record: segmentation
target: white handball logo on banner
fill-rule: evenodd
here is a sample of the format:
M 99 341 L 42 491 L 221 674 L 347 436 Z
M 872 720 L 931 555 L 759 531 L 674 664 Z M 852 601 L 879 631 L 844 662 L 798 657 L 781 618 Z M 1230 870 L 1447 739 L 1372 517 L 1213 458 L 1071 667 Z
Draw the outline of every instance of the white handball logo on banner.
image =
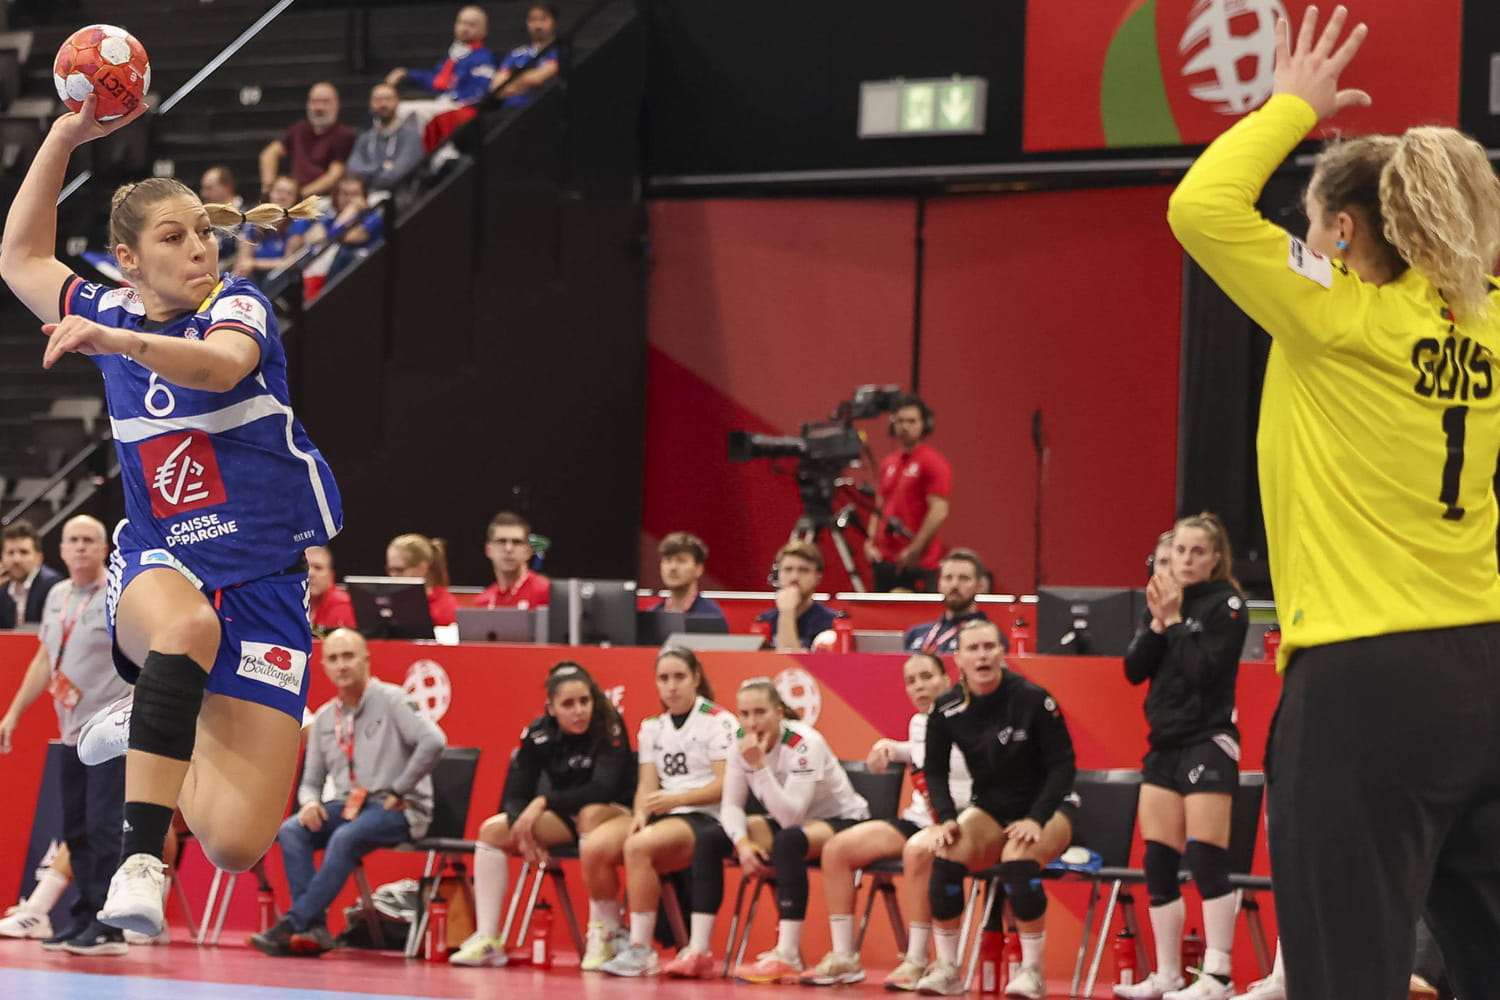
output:
M 403 683 L 403 689 L 421 716 L 435 724 L 441 721 L 451 704 L 452 690 L 450 679 L 445 669 L 436 661 L 425 659 L 416 661 L 410 665 Z
M 774 683 L 784 703 L 800 712 L 802 721 L 810 725 L 815 724 L 819 716 L 821 707 L 821 697 L 819 685 L 812 675 L 800 667 L 791 667 L 781 671 L 774 677 Z
M 1193 8 L 1188 25 L 1179 43 L 1179 55 L 1189 57 L 1180 71 L 1185 78 L 1212 73 L 1212 80 L 1189 85 L 1189 93 L 1223 115 L 1239 115 L 1258 107 L 1271 95 L 1273 82 L 1276 19 L 1288 17 L 1281 0 L 1200 0 Z M 1243 19 L 1246 24 L 1236 25 L 1236 19 Z M 1242 75 L 1242 66 L 1249 74 L 1248 78 Z

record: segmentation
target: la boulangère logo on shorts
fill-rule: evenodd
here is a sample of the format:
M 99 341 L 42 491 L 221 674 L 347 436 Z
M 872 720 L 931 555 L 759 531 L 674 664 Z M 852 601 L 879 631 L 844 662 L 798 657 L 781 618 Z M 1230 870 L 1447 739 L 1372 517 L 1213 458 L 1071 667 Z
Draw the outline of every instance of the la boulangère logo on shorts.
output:
M 280 645 L 257 642 L 245 641 L 241 643 L 240 660 L 236 674 L 291 692 L 300 692 L 307 665 L 307 653 Z

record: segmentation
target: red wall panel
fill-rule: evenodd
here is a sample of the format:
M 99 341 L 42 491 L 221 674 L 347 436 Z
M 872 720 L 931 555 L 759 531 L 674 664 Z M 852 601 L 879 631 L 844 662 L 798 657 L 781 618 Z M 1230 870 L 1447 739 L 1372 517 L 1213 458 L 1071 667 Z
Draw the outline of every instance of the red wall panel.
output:
M 992 569 L 997 590 L 1029 593 L 1033 584 L 1033 510 L 1036 476 L 1031 434 L 1032 413 L 1041 409 L 1046 453 L 1042 536 L 1044 582 L 1078 585 L 1136 583 L 1155 536 L 1174 516 L 1181 255 L 1165 224 L 1166 187 L 943 199 L 928 209 L 922 352 L 922 389 L 939 413 L 937 444 L 955 466 L 953 511 L 945 535 L 950 542 L 978 548 Z

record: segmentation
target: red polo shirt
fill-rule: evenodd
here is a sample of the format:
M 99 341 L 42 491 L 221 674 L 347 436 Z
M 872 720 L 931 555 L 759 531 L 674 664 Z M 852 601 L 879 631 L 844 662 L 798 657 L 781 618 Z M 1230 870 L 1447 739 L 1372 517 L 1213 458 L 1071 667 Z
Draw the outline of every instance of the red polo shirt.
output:
M 875 540 L 883 561 L 894 563 L 902 550 L 910 544 L 911 539 L 888 531 L 889 518 L 895 517 L 910 535 L 915 535 L 925 520 L 929 507 L 929 496 L 948 498 L 951 494 L 951 467 L 945 458 L 924 442 L 919 442 L 908 452 L 894 452 L 886 456 L 880 467 L 878 498 L 882 512 L 882 529 Z M 934 537 L 925 550 L 921 563 L 922 569 L 935 569 L 939 566 L 943 549 L 939 537 Z
M 331 629 L 343 627 L 355 627 L 357 623 L 351 600 L 347 592 L 338 587 L 330 587 L 311 610 L 310 621 L 313 626 L 324 629 Z
M 503 591 L 498 582 L 491 585 L 474 598 L 474 607 L 501 608 L 509 607 L 528 609 L 548 606 L 550 597 L 550 579 L 540 574 L 525 571 L 516 586 Z

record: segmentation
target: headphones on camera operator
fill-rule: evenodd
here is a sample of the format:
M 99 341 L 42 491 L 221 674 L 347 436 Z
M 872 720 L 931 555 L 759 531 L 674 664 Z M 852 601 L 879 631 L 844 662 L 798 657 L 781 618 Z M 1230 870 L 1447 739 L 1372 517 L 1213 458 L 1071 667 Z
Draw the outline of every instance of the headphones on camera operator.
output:
M 934 432 L 935 426 L 935 414 L 922 398 L 913 393 L 901 393 L 892 399 L 889 408 L 888 434 L 892 437 L 896 437 L 896 425 L 897 413 L 902 409 L 912 407 L 918 408 L 922 417 L 922 438 L 926 438 Z

